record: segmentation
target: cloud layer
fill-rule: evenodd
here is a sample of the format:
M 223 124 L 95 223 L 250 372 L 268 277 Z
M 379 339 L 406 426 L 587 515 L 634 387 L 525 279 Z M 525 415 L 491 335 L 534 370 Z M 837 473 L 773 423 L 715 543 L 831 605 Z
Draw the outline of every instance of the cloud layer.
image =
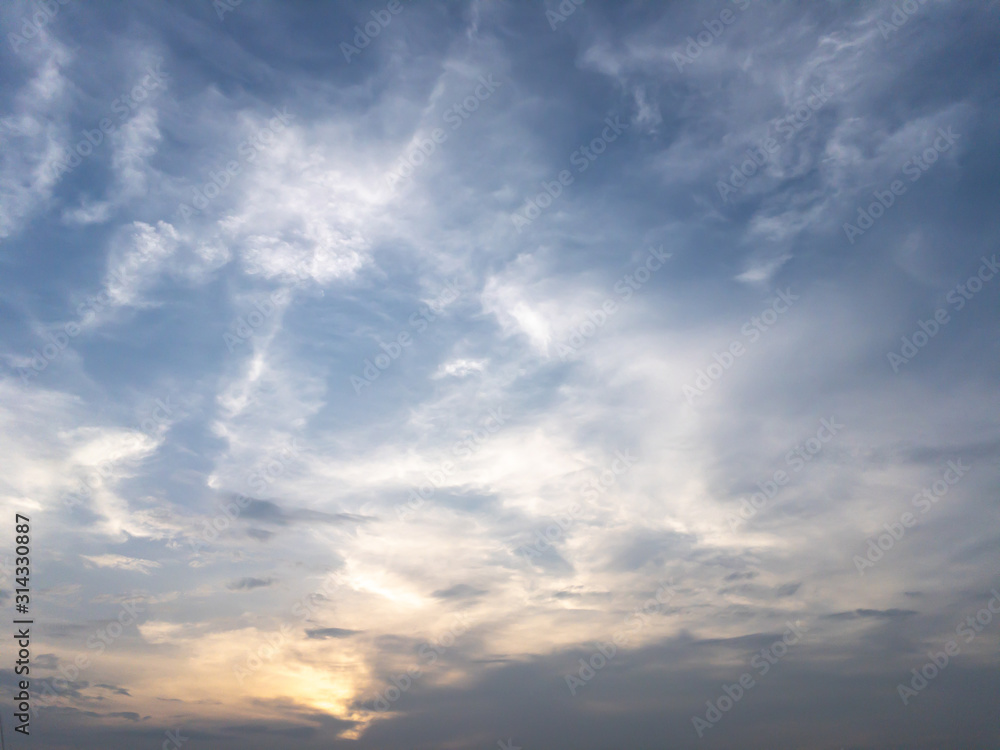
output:
M 996 5 L 911 0 L 898 6 L 713 3 L 331 3 L 220 3 L 4 4 L 0 128 L 0 256 L 4 262 L 0 449 L 8 457 L 0 504 L 32 518 L 33 722 L 40 748 L 152 747 L 177 730 L 192 747 L 415 748 L 467 747 L 980 748 L 995 742 L 1000 450 L 996 302 L 999 285 Z M 5 580 L 12 585 L 14 547 L 5 547 Z M 5 690 L 17 682 L 10 663 L 0 665 Z

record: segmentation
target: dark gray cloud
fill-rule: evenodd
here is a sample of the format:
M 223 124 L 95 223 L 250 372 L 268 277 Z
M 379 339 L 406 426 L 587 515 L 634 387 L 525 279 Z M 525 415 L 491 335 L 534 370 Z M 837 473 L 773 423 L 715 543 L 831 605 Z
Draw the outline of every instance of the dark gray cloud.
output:
M 467 599 L 479 597 L 487 593 L 487 591 L 464 583 L 460 583 L 445 589 L 436 590 L 431 595 L 440 599 Z
M 274 584 L 275 579 L 271 578 L 265 578 L 245 577 L 225 584 L 227 588 L 234 591 L 243 590 L 251 590 L 270 586 Z
M 787 596 L 793 596 L 798 591 L 801 586 L 801 583 L 789 583 L 781 586 L 776 590 L 776 595 L 780 597 Z
M 124 688 L 112 685 L 104 684 L 96 684 L 94 687 L 103 688 L 117 694 L 128 696 L 131 694 Z

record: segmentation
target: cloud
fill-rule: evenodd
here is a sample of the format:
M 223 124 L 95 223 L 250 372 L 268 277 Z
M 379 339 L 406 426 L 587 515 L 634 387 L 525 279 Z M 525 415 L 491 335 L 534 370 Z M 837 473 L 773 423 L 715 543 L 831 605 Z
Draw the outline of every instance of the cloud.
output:
M 436 598 L 443 599 L 474 599 L 487 593 L 487 591 L 465 584 L 457 584 L 446 589 L 434 591 L 432 595 Z
M 162 567 L 162 563 L 156 561 L 134 558 L 116 554 L 105 554 L 96 556 L 80 555 L 85 560 L 97 567 L 137 572 L 149 575 L 154 569 Z
M 271 586 L 276 581 L 272 578 L 263 578 L 245 577 L 225 584 L 227 588 L 234 591 L 247 590 Z
M 794 596 L 801 586 L 801 583 L 787 583 L 777 588 L 776 595 L 780 597 L 789 596 Z
M 58 182 L 56 166 L 70 138 L 66 118 L 71 86 L 63 73 L 75 62 L 70 50 L 46 33 L 45 38 L 33 52 L 28 78 L 14 95 L 14 111 L 4 119 L 4 139 L 12 147 L 4 148 L 0 157 L 0 241 L 11 237 L 21 230 L 34 214 L 48 203 Z
M 853 611 L 834 613 L 826 616 L 832 619 L 889 618 L 887 619 L 908 617 L 919 614 L 917 611 L 893 608 L 886 610 L 864 609 L 857 609 Z
M 710 729 L 709 744 L 738 748 L 748 735 L 771 747 L 809 746 L 818 731 L 839 748 L 972 746 L 992 732 L 979 698 L 989 688 L 991 624 L 907 707 L 894 688 L 991 600 L 1000 468 L 992 281 L 976 275 L 997 249 L 995 63 L 982 54 L 997 37 L 996 18 L 977 6 L 925 2 L 886 38 L 892 7 L 585 3 L 552 27 L 557 4 L 474 3 L 402 3 L 399 12 L 273 3 L 175 8 L 136 4 L 126 22 L 102 4 L 64 4 L 27 45 L 1 50 L 0 238 L 5 249 L 0 386 L 1 505 L 30 518 L 33 559 L 46 581 L 33 603 L 47 638 L 34 662 L 48 682 L 86 651 L 92 659 L 47 712 L 51 745 L 89 749 L 162 745 L 166 726 L 210 747 L 236 735 L 251 750 L 292 739 L 299 748 L 487 747 L 501 738 L 526 747 L 688 746 L 699 738 L 690 723 L 747 671 L 758 683 Z M 53 169 L 106 116 L 116 130 L 72 170 Z M 4 27 L 18 32 L 42 7 L 20 1 L 0 7 Z M 169 84 L 152 95 L 141 84 L 152 57 L 162 57 Z M 875 201 L 884 209 L 852 244 L 843 230 Z M 792 622 L 805 634 L 776 662 L 765 658 Z M 338 46 L 364 32 L 369 43 L 347 62 Z M 926 152 L 946 127 L 960 134 L 950 150 Z M 526 227 L 511 223 L 533 200 L 539 212 Z M 671 256 L 660 271 L 646 264 L 651 247 Z M 762 162 L 752 156 L 768 137 L 781 146 Z M 955 461 L 972 467 L 954 484 L 944 474 Z M 886 353 L 917 350 L 896 372 Z M 779 290 L 795 299 L 780 315 L 773 305 Z M 831 93 L 819 108 L 805 104 L 819 87 Z M 627 125 L 609 145 L 607 117 Z M 948 485 L 925 514 L 920 499 Z M 1 577 L 15 579 L 12 553 Z
M 95 687 L 103 688 L 112 692 L 116 694 L 123 695 L 131 697 L 129 691 L 124 688 L 112 685 L 106 684 L 96 684 Z
M 362 523 L 368 520 L 365 516 L 346 513 L 329 513 L 299 508 L 290 508 L 284 507 L 272 501 L 251 499 L 243 514 L 245 518 L 275 525 L 284 526 L 295 523 L 322 523 L 329 524 Z
M 471 360 L 461 358 L 442 364 L 433 377 L 438 378 L 451 376 L 461 378 L 475 372 L 481 372 L 485 367 L 487 363 L 485 360 Z
M 347 638 L 362 631 L 331 627 L 329 628 L 322 628 L 306 629 L 307 638 L 314 639 Z

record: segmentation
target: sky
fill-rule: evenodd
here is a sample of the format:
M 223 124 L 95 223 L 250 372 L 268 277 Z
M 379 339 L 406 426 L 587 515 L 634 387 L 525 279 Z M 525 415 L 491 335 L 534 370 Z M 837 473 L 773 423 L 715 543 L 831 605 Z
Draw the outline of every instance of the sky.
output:
M 355 748 L 359 750 L 697 748 L 850 750 L 994 747 L 998 741 L 1000 481 L 1000 213 L 1000 2 L 821 3 L 584 1 L 338 2 L 16 0 L 0 6 L 0 534 L 2 618 L 30 617 L 28 674 L 16 673 L 16 624 L 4 629 L 0 668 L 3 729 L 11 745 L 38 748 Z

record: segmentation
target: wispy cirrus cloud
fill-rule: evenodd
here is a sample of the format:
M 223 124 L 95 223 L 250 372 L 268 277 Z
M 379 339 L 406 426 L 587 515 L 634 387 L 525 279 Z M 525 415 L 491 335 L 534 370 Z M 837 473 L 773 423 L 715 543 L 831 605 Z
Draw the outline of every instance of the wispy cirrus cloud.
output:
M 838 748 L 974 746 L 992 731 L 982 697 L 995 632 L 987 624 L 919 695 L 920 717 L 899 702 L 896 684 L 992 600 L 999 443 L 989 274 L 997 248 L 995 61 L 987 58 L 1000 22 L 988 8 L 929 1 L 885 33 L 887 9 L 720 1 L 710 5 L 427 3 L 302 6 L 279 3 L 110 7 L 65 3 L 28 45 L 8 43 L 38 6 L 16 2 L 1 8 L 0 235 L 3 249 L 0 398 L 3 508 L 31 516 L 39 621 L 52 623 L 33 665 L 49 680 L 87 653 L 95 662 L 61 694 L 45 728 L 57 744 L 91 749 L 163 742 L 164 730 L 262 749 L 279 737 L 303 747 L 487 747 L 501 739 L 525 747 L 690 746 L 703 730 L 717 746 L 812 746 L 818 733 Z M 972 468 L 905 532 L 895 525 L 957 460 Z M 145 610 L 108 643 L 121 602 L 135 599 Z M 87 137 L 105 116 L 116 119 L 97 147 Z M 805 636 L 780 652 L 790 622 Z M 958 138 L 947 150 L 933 145 L 950 126 Z M 858 550 L 880 560 L 858 576 Z M 817 431 L 833 416 L 837 439 Z M 339 40 L 359 48 L 345 62 Z

